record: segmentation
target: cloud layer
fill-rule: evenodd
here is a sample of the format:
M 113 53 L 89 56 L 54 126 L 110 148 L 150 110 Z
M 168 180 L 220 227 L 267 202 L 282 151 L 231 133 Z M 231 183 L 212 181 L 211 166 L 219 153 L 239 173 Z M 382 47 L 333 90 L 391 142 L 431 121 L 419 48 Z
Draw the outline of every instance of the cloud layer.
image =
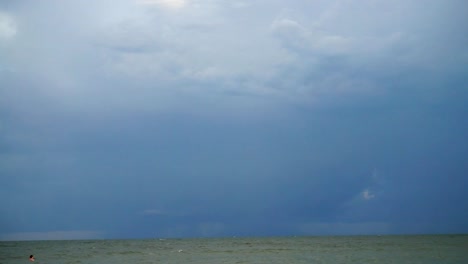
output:
M 42 1 L 5 1 L 0 4 L 0 233 L 2 239 L 79 238 L 154 237 L 319 234 L 434 233 L 467 232 L 466 174 L 468 149 L 467 135 L 468 63 L 467 4 L 463 1 L 350 1 L 265 1 L 172 0 L 156 1 L 127 0 L 86 2 L 46 0 Z

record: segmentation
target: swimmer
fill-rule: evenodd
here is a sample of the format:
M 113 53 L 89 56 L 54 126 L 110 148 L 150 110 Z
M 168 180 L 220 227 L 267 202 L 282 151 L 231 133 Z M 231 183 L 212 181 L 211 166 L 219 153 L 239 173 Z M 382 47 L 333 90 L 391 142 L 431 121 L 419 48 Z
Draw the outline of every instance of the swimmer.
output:
M 34 255 L 30 255 L 29 260 L 32 262 L 36 261 L 35 260 Z

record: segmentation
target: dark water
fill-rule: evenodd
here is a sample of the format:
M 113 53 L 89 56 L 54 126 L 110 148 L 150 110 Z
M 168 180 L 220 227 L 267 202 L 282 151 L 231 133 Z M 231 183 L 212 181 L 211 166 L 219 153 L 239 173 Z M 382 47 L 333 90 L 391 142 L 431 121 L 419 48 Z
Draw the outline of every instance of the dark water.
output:
M 37 264 L 80 263 L 124 264 L 131 263 L 202 263 L 206 264 L 219 263 L 356 263 L 378 263 L 382 264 L 391 263 L 455 263 L 459 264 L 468 263 L 468 235 L 440 235 L 426 236 L 370 236 L 314 237 L 243 238 L 171 239 L 137 240 L 97 240 L 0 242 L 0 264 L 29 263 L 28 258 L 31 253 L 35 255 Z

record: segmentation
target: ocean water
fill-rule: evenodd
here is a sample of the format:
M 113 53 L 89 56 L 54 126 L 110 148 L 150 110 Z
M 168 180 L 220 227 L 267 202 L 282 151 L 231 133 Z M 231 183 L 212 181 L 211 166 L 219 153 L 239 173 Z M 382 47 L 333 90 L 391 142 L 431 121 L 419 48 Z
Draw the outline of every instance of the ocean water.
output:
M 342 236 L 320 237 L 282 237 L 260 238 L 211 238 L 187 239 L 110 240 L 37 241 L 0 242 L 0 264 L 29 263 L 28 259 L 30 254 L 35 254 L 37 264 L 60 264 L 73 263 L 113 264 L 186 263 L 208 264 L 221 263 L 241 264 L 246 263 L 280 263 L 284 264 L 305 263 L 377 263 L 381 264 L 392 263 L 409 263 L 413 264 L 450 263 L 463 264 L 468 262 L 468 235 L 423 235 L 419 236 Z

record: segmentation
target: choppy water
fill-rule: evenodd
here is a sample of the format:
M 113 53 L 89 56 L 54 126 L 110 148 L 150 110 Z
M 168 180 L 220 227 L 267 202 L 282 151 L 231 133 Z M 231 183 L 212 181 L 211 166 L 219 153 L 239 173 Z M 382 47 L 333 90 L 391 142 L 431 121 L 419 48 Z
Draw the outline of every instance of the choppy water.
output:
M 422 263 L 426 264 L 437 263 L 468 263 L 468 235 L 438 235 L 434 236 L 359 236 L 337 237 L 291 237 L 269 238 L 218 238 L 194 239 L 118 240 L 34 241 L 7 242 L 0 242 L 0 264 L 29 263 L 28 259 L 30 254 L 35 254 L 37 264 L 80 263 L 144 264 L 149 263 L 201 263 L 205 264 L 224 263 L 280 263 L 284 264 L 305 263 L 406 263 Z

